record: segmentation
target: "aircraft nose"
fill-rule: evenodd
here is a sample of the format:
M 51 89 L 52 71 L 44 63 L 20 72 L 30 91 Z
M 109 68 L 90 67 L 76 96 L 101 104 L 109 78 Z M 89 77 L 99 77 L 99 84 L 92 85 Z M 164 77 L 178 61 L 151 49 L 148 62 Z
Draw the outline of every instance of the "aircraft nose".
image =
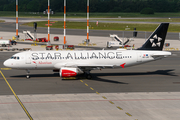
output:
M 4 61 L 3 65 L 7 67 L 10 67 L 10 63 L 9 60 L 5 60 L 7 61 Z

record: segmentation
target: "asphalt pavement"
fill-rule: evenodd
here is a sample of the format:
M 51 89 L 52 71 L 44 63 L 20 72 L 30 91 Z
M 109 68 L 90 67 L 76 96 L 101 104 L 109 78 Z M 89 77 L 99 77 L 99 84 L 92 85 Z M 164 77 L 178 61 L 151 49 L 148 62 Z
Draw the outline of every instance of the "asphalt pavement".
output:
M 63 80 L 60 78 L 58 73 L 54 73 L 49 70 L 35 70 L 30 71 L 31 79 L 26 79 L 26 72 L 23 70 L 16 70 L 4 68 L 2 63 L 8 58 L 16 52 L 0 52 L 0 65 L 1 69 L 0 84 L 0 119 L 5 120 L 13 119 L 14 120 L 24 120 L 28 119 L 43 120 L 78 120 L 100 120 L 98 119 L 107 120 L 111 119 L 116 120 L 153 120 L 151 119 L 160 120 L 176 120 L 180 117 L 179 113 L 180 109 L 179 101 L 180 101 L 180 62 L 180 52 L 178 51 L 167 58 L 160 60 L 132 67 L 121 69 L 112 69 L 96 70 L 91 72 L 93 76 L 91 80 L 83 78 L 72 80 Z
M 91 80 L 85 80 L 88 84 L 92 86 L 102 93 L 111 93 L 115 92 L 119 93 L 124 92 L 176 92 L 180 91 L 180 62 L 179 64 L 180 58 L 180 52 L 173 52 L 173 55 L 167 58 L 160 60 L 136 66 L 123 69 L 108 69 L 96 70 L 91 72 L 93 77 Z M 79 78 L 78 80 L 63 80 L 59 77 L 59 73 L 55 73 L 51 70 L 33 70 L 29 72 L 31 77 L 28 81 L 26 78 L 26 71 L 22 70 L 2 70 L 3 73 L 9 81 L 18 95 L 35 94 L 52 94 L 87 93 L 92 93 L 92 91 L 88 89 L 84 89 L 79 82 Z M 16 54 L 13 52 L 4 52 L 0 54 L 0 67 L 4 69 L 3 63 L 6 59 L 11 57 L 11 55 Z M 0 91 L 4 91 L 4 89 L 8 89 L 3 80 L 1 78 Z M 8 95 L 12 94 L 10 90 L 6 90 L 8 91 L 0 93 L 2 95 Z
M 177 120 L 180 116 L 180 96 L 180 51 L 172 51 L 172 56 L 159 60 L 136 66 L 119 69 L 104 69 L 91 71 L 92 79 L 88 80 L 84 78 L 64 80 L 59 77 L 59 73 L 55 73 L 50 70 L 34 70 L 30 71 L 31 79 L 26 79 L 26 71 L 7 68 L 3 67 L 3 62 L 17 52 L 8 52 L 4 51 L 0 53 L 0 119 L 5 120 L 24 120 L 28 119 L 41 120 L 93 120 L 110 120 L 108 119 L 117 120 L 153 120 L 151 119 L 160 120 Z M 6 23 L 0 23 L 0 32 L 5 35 L 12 35 L 15 30 L 15 24 L 10 21 Z M 90 30 L 90 35 L 94 35 L 93 40 L 102 39 L 110 36 L 108 35 L 119 31 Z M 71 42 L 74 42 L 74 39 L 81 41 L 84 37 L 81 36 L 86 34 L 86 30 L 69 30 L 68 32 Z M 169 39 L 173 39 L 172 45 L 177 48 L 179 41 L 176 41 L 176 33 L 172 33 Z M 63 34 L 63 29 L 52 29 L 51 33 L 58 34 Z M 26 30 L 34 31 L 32 27 L 20 26 L 19 31 Z M 38 28 L 38 32 L 46 33 L 48 29 L 44 28 Z M 37 47 L 35 46 L 29 46 L 29 44 L 17 45 L 18 46 Z M 99 45 L 101 47 L 103 42 L 99 41 Z M 142 38 L 139 42 L 142 44 Z M 72 36 L 74 35 L 82 35 L 80 36 Z M 31 19 L 32 22 L 35 19 Z M 96 36 L 102 36 L 100 37 L 94 37 Z M 39 47 L 35 48 L 39 50 Z

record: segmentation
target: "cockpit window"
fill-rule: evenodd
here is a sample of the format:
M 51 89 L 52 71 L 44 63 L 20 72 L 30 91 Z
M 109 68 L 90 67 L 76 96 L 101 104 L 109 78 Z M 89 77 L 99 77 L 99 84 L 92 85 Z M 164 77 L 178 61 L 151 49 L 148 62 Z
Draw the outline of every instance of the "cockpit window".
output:
M 15 59 L 19 60 L 21 58 L 18 56 L 13 56 L 9 59 Z

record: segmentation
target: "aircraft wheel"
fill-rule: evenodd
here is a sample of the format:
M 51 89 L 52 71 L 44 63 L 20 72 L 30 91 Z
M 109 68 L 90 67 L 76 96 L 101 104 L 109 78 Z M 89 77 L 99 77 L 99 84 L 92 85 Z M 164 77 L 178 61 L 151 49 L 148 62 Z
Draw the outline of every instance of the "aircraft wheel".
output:
M 28 79 L 31 77 L 28 75 L 25 77 Z
M 87 74 L 86 77 L 88 79 L 92 79 L 92 76 L 89 74 Z
M 26 78 L 29 79 L 31 77 L 29 75 L 30 71 L 28 70 L 26 70 L 27 74 L 26 73 Z

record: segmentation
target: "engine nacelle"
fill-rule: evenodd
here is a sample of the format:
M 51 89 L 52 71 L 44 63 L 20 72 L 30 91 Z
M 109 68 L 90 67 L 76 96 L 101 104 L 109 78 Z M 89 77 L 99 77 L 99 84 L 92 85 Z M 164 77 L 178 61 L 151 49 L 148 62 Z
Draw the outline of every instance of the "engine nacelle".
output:
M 78 68 L 72 68 L 64 67 L 60 69 L 59 73 L 60 77 L 74 77 L 78 75 L 78 74 L 82 74 L 84 72 Z

